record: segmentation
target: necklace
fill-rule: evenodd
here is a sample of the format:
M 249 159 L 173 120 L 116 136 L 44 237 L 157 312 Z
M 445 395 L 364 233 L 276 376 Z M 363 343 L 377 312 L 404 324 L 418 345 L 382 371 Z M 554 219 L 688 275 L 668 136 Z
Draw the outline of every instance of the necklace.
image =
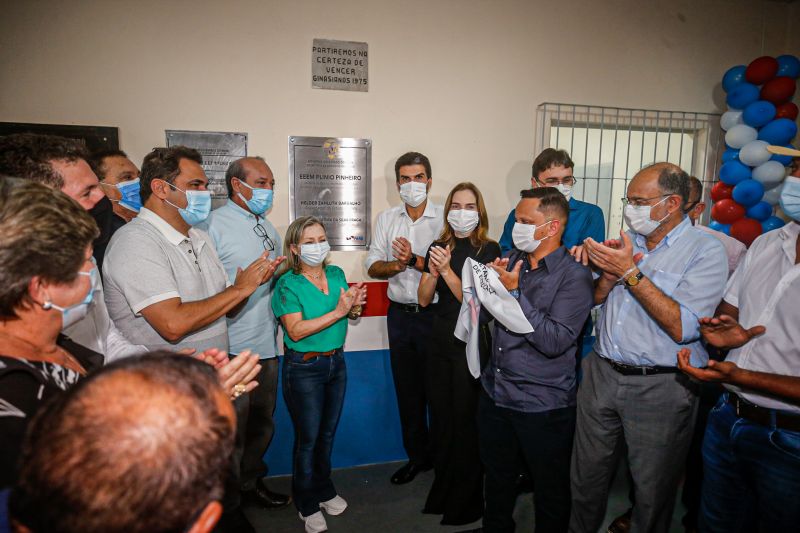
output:
M 307 271 L 303 271 L 303 274 L 317 281 L 321 279 L 322 275 L 325 272 L 321 271 L 320 272 L 320 273 L 315 275 L 312 273 Z

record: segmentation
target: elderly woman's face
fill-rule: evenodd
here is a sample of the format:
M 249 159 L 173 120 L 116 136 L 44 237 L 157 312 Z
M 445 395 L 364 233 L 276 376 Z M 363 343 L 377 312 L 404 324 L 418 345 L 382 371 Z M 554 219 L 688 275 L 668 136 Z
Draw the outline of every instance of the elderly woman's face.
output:
M 68 307 L 84 300 L 92 287 L 91 277 L 84 275 L 77 275 L 75 279 L 68 283 L 64 284 L 47 284 L 43 289 L 46 299 L 61 307 Z M 91 260 L 92 256 L 92 246 L 88 245 L 84 253 L 84 261 L 79 270 L 81 272 L 90 272 L 96 267 Z
M 291 245 L 291 248 L 295 254 L 300 255 L 300 245 L 305 244 L 313 244 L 328 241 L 325 232 L 322 226 L 315 224 L 304 229 L 298 244 Z

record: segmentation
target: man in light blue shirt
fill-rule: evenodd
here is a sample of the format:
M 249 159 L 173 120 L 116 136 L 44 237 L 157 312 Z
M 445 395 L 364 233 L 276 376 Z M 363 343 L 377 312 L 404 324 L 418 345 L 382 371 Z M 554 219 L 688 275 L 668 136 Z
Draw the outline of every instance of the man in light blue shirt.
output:
M 575 199 L 572 194 L 576 179 L 573 174 L 574 164 L 569 155 L 566 151 L 547 148 L 536 157 L 532 164 L 531 187 L 555 187 L 567 198 L 569 205 L 569 218 L 561 241 L 568 251 L 583 243 L 584 239 L 590 237 L 599 242 L 605 240 L 605 222 L 602 210 L 596 205 Z M 512 209 L 505 223 L 502 235 L 499 242 L 502 254 L 505 255 L 514 248 L 512 237 L 512 232 L 515 221 L 515 210 Z
M 260 355 L 261 370 L 256 379 L 260 384 L 255 390 L 236 399 L 237 432 L 232 479 L 228 482 L 224 499 L 225 513 L 220 523 L 222 529 L 233 531 L 253 531 L 240 508 L 242 498 L 253 501 L 267 508 L 281 507 L 290 503 L 290 496 L 271 492 L 263 482 L 268 470 L 263 457 L 272 438 L 274 428 L 273 415 L 276 400 L 278 371 L 276 338 L 277 324 L 271 309 L 272 283 L 267 281 L 251 295 L 243 309 L 233 318 L 227 319 L 231 356 L 248 349 Z M 266 251 L 269 255 L 269 266 L 273 271 L 286 258 L 281 255 L 281 239 L 273 226 L 263 215 L 271 208 L 275 181 L 271 169 L 261 157 L 247 157 L 233 162 L 226 172 L 226 184 L 229 196 L 228 202 L 211 213 L 202 228 L 209 234 L 230 280 L 234 280 L 241 265 L 247 265 Z
M 667 532 L 672 514 L 676 490 L 692 435 L 697 408 L 696 385 L 677 370 L 676 352 L 684 347 L 691 348 L 694 365 L 705 366 L 708 356 L 700 341 L 698 318 L 712 314 L 722 298 L 727 276 L 727 260 L 723 245 L 711 235 L 692 230 L 691 223 L 682 210 L 689 197 L 689 176 L 678 167 L 668 163 L 657 163 L 641 170 L 628 186 L 624 217 L 631 230 L 621 234 L 621 240 L 601 243 L 589 238 L 584 243 L 591 263 L 602 272 L 595 289 L 595 304 L 602 306 L 594 351 L 583 362 L 583 380 L 578 392 L 578 414 L 571 473 L 573 502 L 570 531 L 598 531 L 605 513 L 608 488 L 619 458 L 619 438 L 627 444 L 628 461 L 636 492 L 632 520 L 632 531 Z

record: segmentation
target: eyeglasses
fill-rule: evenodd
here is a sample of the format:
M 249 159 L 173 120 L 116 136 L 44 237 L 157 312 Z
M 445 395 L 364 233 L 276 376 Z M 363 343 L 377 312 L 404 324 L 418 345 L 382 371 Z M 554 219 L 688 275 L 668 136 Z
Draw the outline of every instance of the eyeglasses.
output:
M 662 199 L 673 195 L 671 194 L 665 194 L 649 198 L 631 198 L 627 197 L 621 199 L 623 206 L 630 204 L 636 206 L 644 206 L 649 205 L 650 201 L 661 198 Z
M 258 221 L 256 225 L 253 229 L 255 233 L 258 237 L 262 239 L 262 243 L 264 250 L 274 251 L 275 247 L 274 243 L 269 236 L 265 228 Z
M 536 181 L 545 186 L 551 187 L 555 187 L 561 185 L 573 186 L 577 183 L 577 179 L 573 176 L 566 176 L 568 177 L 559 178 L 555 177 L 547 178 L 543 181 L 536 178 Z

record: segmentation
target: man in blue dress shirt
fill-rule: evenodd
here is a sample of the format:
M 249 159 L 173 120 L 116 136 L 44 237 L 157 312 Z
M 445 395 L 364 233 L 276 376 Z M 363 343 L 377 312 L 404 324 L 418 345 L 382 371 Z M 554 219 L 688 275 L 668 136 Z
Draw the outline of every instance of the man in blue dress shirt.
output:
M 566 151 L 547 148 L 538 155 L 533 162 L 532 169 L 531 186 L 535 188 L 544 186 L 557 188 L 567 199 L 569 203 L 569 220 L 564 231 L 562 241 L 567 250 L 572 251 L 574 247 L 581 245 L 586 238 L 590 237 L 601 243 L 605 238 L 605 224 L 603 212 L 598 206 L 572 198 L 572 193 L 576 180 L 573 175 L 574 164 L 569 155 Z M 500 241 L 501 250 L 504 256 L 514 247 L 512 232 L 515 222 L 515 210 L 512 210 L 507 218 Z
M 568 204 L 563 195 L 552 187 L 541 187 L 524 191 L 515 211 L 516 221 L 512 231 L 515 247 L 510 256 L 492 264 L 505 288 L 515 296 L 534 331 L 527 334 L 516 334 L 495 323 L 491 356 L 481 378 L 484 393 L 479 400 L 478 417 L 480 454 L 485 467 L 485 506 L 483 530 L 488 533 L 513 532 L 514 528 L 513 512 L 517 494 L 518 456 L 522 457 L 535 485 L 535 522 L 537 531 L 551 532 L 566 531 L 570 515 L 570 459 L 575 422 L 576 372 L 574 355 L 578 338 L 592 306 L 593 286 L 591 273 L 587 267 L 573 260 L 561 242 L 569 214 Z
M 598 531 L 605 514 L 609 484 L 618 464 L 621 438 L 625 441 L 635 494 L 631 531 L 667 532 L 673 511 L 676 490 L 692 435 L 698 399 L 695 385 L 677 369 L 675 353 L 682 348 L 691 349 L 693 366 L 705 367 L 709 356 L 700 341 L 698 318 L 712 315 L 722 297 L 727 276 L 727 258 L 721 242 L 706 233 L 694 231 L 683 210 L 689 196 L 689 176 L 678 167 L 668 163 L 658 163 L 642 169 L 628 185 L 624 217 L 630 231 L 621 234 L 621 240 L 602 243 L 588 238 L 584 244 L 590 260 L 602 273 L 595 286 L 594 301 L 601 309 L 594 352 L 583 360 L 583 379 L 578 394 L 577 422 L 572 460 L 572 508 L 570 532 Z
M 236 399 L 234 403 L 237 411 L 237 432 L 232 476 L 227 485 L 224 501 L 225 512 L 218 528 L 227 531 L 253 531 L 241 510 L 240 503 L 242 497 L 268 508 L 282 507 L 290 502 L 290 496 L 271 492 L 263 482 L 268 470 L 263 458 L 274 433 L 273 414 L 276 402 L 278 369 L 276 338 L 277 324 L 271 309 L 272 283 L 268 281 L 262 285 L 250 296 L 242 310 L 233 318 L 227 320 L 231 356 L 248 349 L 260 355 L 261 370 L 256 378 L 259 384 L 255 390 Z M 226 184 L 229 196 L 228 202 L 212 212 L 202 227 L 210 236 L 228 277 L 233 282 L 241 265 L 247 265 L 266 251 L 269 255 L 269 267 L 273 272 L 285 258 L 281 255 L 281 240 L 275 228 L 263 215 L 272 207 L 273 191 L 275 182 L 272 171 L 261 157 L 246 157 L 233 162 L 226 172 Z

